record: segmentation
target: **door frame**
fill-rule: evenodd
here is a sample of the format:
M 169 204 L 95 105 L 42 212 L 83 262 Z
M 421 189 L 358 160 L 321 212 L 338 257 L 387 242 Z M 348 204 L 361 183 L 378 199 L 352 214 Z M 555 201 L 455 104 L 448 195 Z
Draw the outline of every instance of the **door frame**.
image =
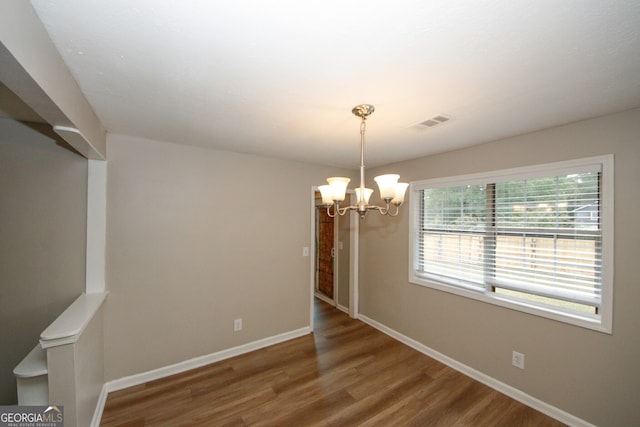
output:
M 349 213 L 351 220 L 351 226 L 349 232 L 349 302 L 348 313 L 351 318 L 358 318 L 359 296 L 359 273 L 358 269 L 359 263 L 359 215 L 353 211 Z M 314 309 L 315 287 L 315 262 L 316 254 L 315 245 L 316 231 L 315 227 L 316 205 L 316 192 L 319 191 L 317 186 L 313 186 L 311 190 L 310 217 L 310 240 L 311 244 L 309 253 L 310 257 L 310 296 L 309 300 L 310 310 L 310 325 L 312 332 L 314 328 Z M 334 299 L 337 308 L 337 292 L 339 284 L 336 287 L 337 270 L 334 270 Z M 334 247 L 337 247 L 338 233 L 334 231 Z M 349 198 L 355 197 L 355 192 L 350 189 L 347 192 Z M 334 258 L 334 263 L 337 264 L 337 258 Z M 336 252 L 339 258 L 339 249 Z

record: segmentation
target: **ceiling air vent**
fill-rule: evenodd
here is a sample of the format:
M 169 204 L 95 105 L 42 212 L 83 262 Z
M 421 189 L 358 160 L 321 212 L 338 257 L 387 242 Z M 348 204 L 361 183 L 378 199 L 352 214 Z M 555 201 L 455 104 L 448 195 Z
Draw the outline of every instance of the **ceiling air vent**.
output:
M 443 114 L 439 114 L 437 115 L 432 117 L 426 120 L 421 122 L 416 125 L 418 127 L 426 127 L 431 128 L 446 122 L 452 119 L 452 117 L 448 115 Z

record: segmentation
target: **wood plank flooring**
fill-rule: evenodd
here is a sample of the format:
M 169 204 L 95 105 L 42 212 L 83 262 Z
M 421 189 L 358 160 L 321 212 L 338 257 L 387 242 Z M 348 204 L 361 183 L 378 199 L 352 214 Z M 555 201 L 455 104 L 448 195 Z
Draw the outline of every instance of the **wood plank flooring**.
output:
M 183 373 L 119 391 L 109 393 L 101 423 L 102 427 L 169 426 L 509 426 L 561 426 L 564 425 L 402 344 L 323 302 L 316 300 L 316 330 L 313 334 Z

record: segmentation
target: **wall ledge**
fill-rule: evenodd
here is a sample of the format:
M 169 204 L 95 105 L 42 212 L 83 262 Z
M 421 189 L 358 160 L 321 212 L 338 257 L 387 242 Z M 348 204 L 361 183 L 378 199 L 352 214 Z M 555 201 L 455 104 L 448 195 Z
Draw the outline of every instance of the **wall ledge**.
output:
M 40 344 L 43 349 L 69 344 L 75 343 L 91 320 L 106 299 L 108 292 L 84 294 L 82 294 L 40 335 Z
M 30 352 L 15 368 L 13 372 L 17 378 L 32 378 L 48 374 L 46 352 L 40 345 L 36 345 Z

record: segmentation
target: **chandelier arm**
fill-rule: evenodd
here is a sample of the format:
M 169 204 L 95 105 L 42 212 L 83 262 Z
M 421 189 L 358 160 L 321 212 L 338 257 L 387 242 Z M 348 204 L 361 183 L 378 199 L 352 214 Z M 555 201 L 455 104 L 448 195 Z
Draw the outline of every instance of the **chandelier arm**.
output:
M 400 205 L 393 203 L 394 204 L 388 203 L 387 202 L 385 207 L 378 206 L 372 205 L 365 206 L 367 210 L 376 210 L 382 215 L 394 217 L 398 216 L 399 212 L 399 207 Z M 394 212 L 391 208 L 392 205 L 396 207 L 395 211 Z
M 353 210 L 357 209 L 357 206 L 348 206 L 341 208 L 336 204 L 336 211 L 338 215 L 342 216 L 346 214 L 349 210 Z
M 333 215 L 331 212 L 331 207 L 335 205 L 327 205 L 326 210 L 327 215 L 332 218 L 334 218 L 336 216 L 335 209 Z
M 387 208 L 379 206 L 373 205 L 367 205 L 366 208 L 367 211 L 372 210 L 376 211 L 382 215 L 386 215 L 388 210 L 388 206 Z
M 333 206 L 337 206 L 337 209 L 334 209 L 334 213 L 332 215 L 329 210 L 331 206 L 328 207 L 328 216 L 334 217 L 337 215 L 344 216 L 348 211 L 352 210 L 357 212 L 362 216 L 369 211 L 376 211 L 382 215 L 394 217 L 398 216 L 399 212 L 399 206 L 402 204 L 390 203 L 386 203 L 385 207 L 373 205 L 367 205 L 363 207 L 359 205 L 353 205 L 344 207 L 340 207 L 336 204 Z M 391 206 L 395 206 L 395 210 L 392 210 Z
M 389 216 L 394 217 L 398 216 L 399 212 L 399 205 L 394 204 L 395 207 L 396 205 L 395 213 L 391 213 L 391 210 L 389 205 L 386 206 L 388 206 L 387 209 L 388 213 L 386 214 Z

